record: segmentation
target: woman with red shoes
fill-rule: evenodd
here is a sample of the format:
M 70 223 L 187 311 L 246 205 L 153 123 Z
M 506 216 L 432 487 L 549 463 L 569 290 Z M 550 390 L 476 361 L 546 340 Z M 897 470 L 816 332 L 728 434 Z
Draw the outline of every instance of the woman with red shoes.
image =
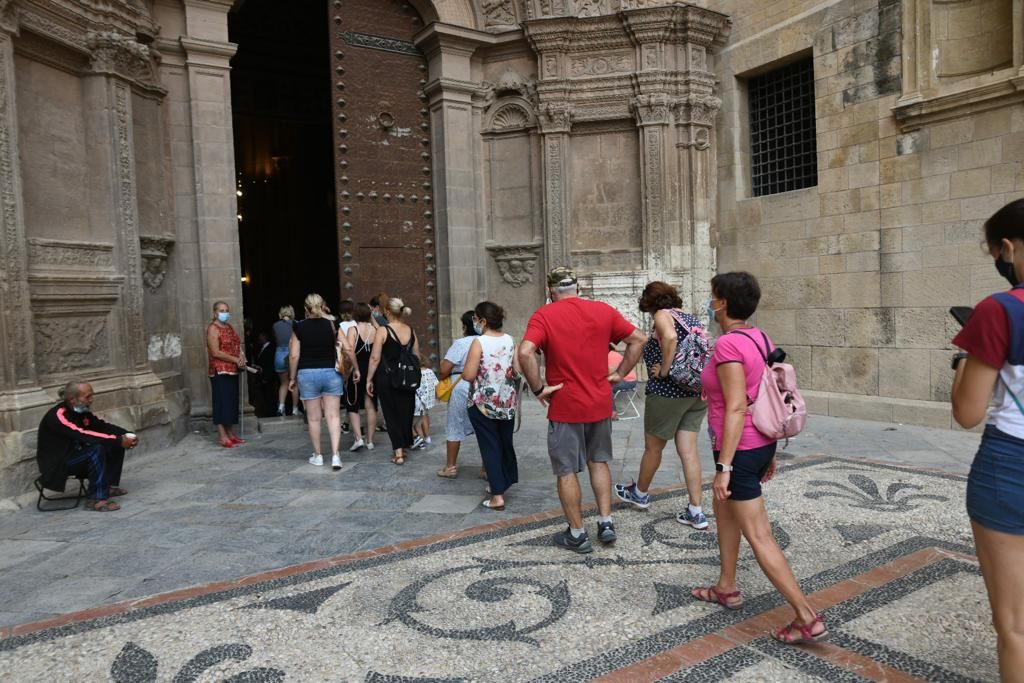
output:
M 227 449 L 246 442 L 234 434 L 234 427 L 239 421 L 239 384 L 238 373 L 245 370 L 246 362 L 239 335 L 229 323 L 231 317 L 229 305 L 223 301 L 217 301 L 213 307 L 213 318 L 207 328 L 208 372 L 211 384 L 212 401 L 212 418 L 217 427 L 220 444 Z

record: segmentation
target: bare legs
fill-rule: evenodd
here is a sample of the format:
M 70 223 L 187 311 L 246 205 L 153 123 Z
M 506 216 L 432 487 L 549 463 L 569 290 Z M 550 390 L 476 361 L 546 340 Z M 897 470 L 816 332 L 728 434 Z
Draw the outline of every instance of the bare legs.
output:
M 280 406 L 285 404 L 285 400 L 288 393 L 289 376 L 287 372 L 277 373 L 279 378 L 278 405 Z M 297 388 L 291 392 L 292 396 L 292 400 L 293 412 L 298 410 L 299 403 L 298 390 Z
M 306 414 L 308 431 L 313 448 L 313 453 L 318 455 L 322 453 L 321 448 L 321 431 L 322 409 L 322 403 L 320 398 L 303 401 Z
M 1024 575 L 1020 571 L 1024 557 L 1024 537 L 991 530 L 972 522 L 977 554 L 980 564 L 993 616 L 993 621 L 997 634 L 997 651 L 999 660 L 1000 678 L 1004 683 L 1024 683 Z
M 377 410 L 373 398 L 367 395 L 364 400 L 364 406 L 367 418 L 367 426 L 365 440 L 367 444 L 372 444 L 376 430 L 377 424 Z
M 583 528 L 583 520 L 581 506 L 582 495 L 576 472 L 557 477 L 557 489 L 562 508 L 570 527 L 577 529 Z M 608 462 L 588 462 L 591 485 L 597 504 L 600 516 L 607 517 L 611 515 L 611 476 Z
M 362 439 L 361 422 L 360 416 L 358 411 L 347 411 L 348 422 L 352 431 L 354 438 L 357 442 Z
M 753 500 L 741 501 L 713 501 L 717 522 L 720 556 L 720 574 L 716 589 L 720 594 L 736 592 L 736 575 L 741 534 L 748 541 L 763 572 L 794 610 L 797 622 L 803 624 L 811 623 L 816 615 L 799 586 L 790 566 L 775 540 L 762 497 Z M 818 625 L 813 632 L 818 634 L 824 630 L 824 625 Z
M 702 500 L 702 473 L 697 444 L 697 432 L 678 431 L 675 436 L 675 446 L 683 468 L 690 504 L 699 508 Z M 654 476 L 662 462 L 662 454 L 667 441 L 647 432 L 645 436 L 645 449 L 641 460 L 639 473 L 636 484 L 640 491 L 648 491 Z
M 341 396 L 328 396 L 326 395 L 322 397 L 323 408 L 328 428 L 331 445 L 331 451 L 332 455 L 339 454 L 340 443 L 341 439 Z

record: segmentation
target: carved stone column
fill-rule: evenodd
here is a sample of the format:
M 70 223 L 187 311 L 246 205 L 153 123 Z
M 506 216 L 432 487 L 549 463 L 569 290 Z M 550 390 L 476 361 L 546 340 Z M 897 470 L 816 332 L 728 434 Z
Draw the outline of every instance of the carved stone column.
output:
M 662 279 L 667 266 L 666 255 L 668 246 L 665 228 L 665 214 L 667 206 L 670 156 L 667 152 L 669 143 L 670 103 L 666 94 L 648 94 L 636 96 L 632 102 L 640 135 L 643 232 L 643 264 L 651 279 Z
M 25 228 L 19 157 L 17 113 L 16 108 L 13 39 L 11 29 L 0 25 L 0 207 L 4 227 L 0 233 L 0 291 L 3 297 L 3 304 L 0 308 L 0 342 L 4 350 L 0 367 L 0 389 L 11 390 L 35 387 L 37 380 L 29 298 L 27 244 Z M 0 425 L 0 431 L 7 431 L 11 425 Z
M 542 146 L 542 177 L 544 188 L 545 243 L 546 268 L 571 264 L 571 237 L 569 229 L 568 182 L 567 162 L 569 151 L 572 111 L 568 104 L 551 103 L 540 106 L 540 119 Z
M 713 138 L 713 124 L 722 102 L 716 96 L 692 94 L 677 103 L 675 112 L 677 127 L 679 164 L 684 184 L 681 208 L 681 223 L 684 234 L 689 236 L 691 248 L 689 269 L 691 277 L 689 310 L 702 311 L 700 304 L 710 293 L 710 280 L 717 270 L 715 223 L 717 212 L 717 168 Z
M 96 32 L 87 34 L 86 42 L 91 51 L 92 76 L 86 79 L 84 85 L 90 110 L 87 114 L 90 124 L 90 144 L 98 153 L 92 158 L 97 174 L 105 170 L 110 174 L 111 221 L 114 226 L 115 268 L 125 277 L 118 314 L 122 342 L 112 345 L 116 367 L 143 371 L 148 367 L 147 350 L 143 313 L 142 258 L 138 232 L 138 209 L 135 171 L 136 167 L 132 126 L 132 89 L 135 78 L 152 79 L 150 55 L 147 47 L 136 42 L 133 38 L 118 33 Z

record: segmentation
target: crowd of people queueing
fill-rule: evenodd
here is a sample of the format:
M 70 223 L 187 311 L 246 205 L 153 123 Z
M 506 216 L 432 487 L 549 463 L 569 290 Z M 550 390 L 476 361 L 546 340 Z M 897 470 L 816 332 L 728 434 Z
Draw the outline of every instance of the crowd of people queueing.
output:
M 676 520 L 701 531 L 710 525 L 702 507 L 702 474 L 696 436 L 706 416 L 715 437 L 715 505 L 722 561 L 717 583 L 693 589 L 693 598 L 735 609 L 743 603 L 736 576 L 740 536 L 748 538 L 764 570 L 794 608 L 796 619 L 774 635 L 785 643 L 798 643 L 822 638 L 828 631 L 807 601 L 774 538 L 761 497 L 761 484 L 775 473 L 775 442 L 758 433 L 745 412 L 747 395 L 756 389 L 772 342 L 749 322 L 761 297 L 756 278 L 744 272 L 716 275 L 707 311 L 723 332 L 704 374 L 705 395 L 683 388 L 668 374 L 672 359 L 688 334 L 705 334 L 700 319 L 682 310 L 682 300 L 674 286 L 659 280 L 646 285 L 638 309 L 654 318 L 650 338 L 606 303 L 581 298 L 576 274 L 564 266 L 548 273 L 549 302 L 531 316 L 520 344 L 503 331 L 505 311 L 487 300 L 461 316 L 463 335 L 452 343 L 435 376 L 422 360 L 416 334 L 407 322 L 410 312 L 401 299 L 382 294 L 370 302 L 342 306 L 337 321 L 318 294 L 309 294 L 301 321 L 285 306 L 274 329 L 274 369 L 283 376 L 277 407 L 283 414 L 288 394 L 296 392 L 306 415 L 313 452 L 308 461 L 317 467 L 326 463 L 321 446 L 321 422 L 327 420 L 332 468 L 341 469 L 341 410 L 345 409 L 354 440 L 349 450 L 372 449 L 376 414 L 379 407 L 391 444 L 391 461 L 400 466 L 429 436 L 428 414 L 437 394 L 447 398 L 446 461 L 437 476 L 457 478 L 460 445 L 469 436 L 477 437 L 488 496 L 480 504 L 491 510 L 505 510 L 507 491 L 520 480 L 514 442 L 514 423 L 524 391 L 530 391 L 548 410 L 548 452 L 567 526 L 552 538 L 554 544 L 580 554 L 594 551 L 584 524 L 578 473 L 587 470 L 598 508 L 596 541 L 611 545 L 617 538 L 611 509 L 614 497 L 642 510 L 650 505 L 649 487 L 667 444 L 672 441 L 683 464 L 689 501 Z M 644 412 L 645 450 L 636 481 L 614 484 L 611 480 L 613 388 L 635 386 L 633 367 L 643 358 L 649 372 Z M 232 426 L 238 421 L 237 384 L 218 375 L 236 375 L 247 364 L 220 302 L 209 332 L 214 418 L 223 447 L 239 445 Z M 396 380 L 413 360 L 419 366 L 414 391 Z

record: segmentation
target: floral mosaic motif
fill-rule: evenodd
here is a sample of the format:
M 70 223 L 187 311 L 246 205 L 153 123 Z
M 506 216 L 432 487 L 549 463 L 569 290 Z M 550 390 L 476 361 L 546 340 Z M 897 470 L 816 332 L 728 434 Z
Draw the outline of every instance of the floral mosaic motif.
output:
M 351 581 L 336 585 L 314 590 L 255 603 L 245 606 L 249 608 L 275 609 L 296 611 L 311 614 L 316 614 L 322 605 L 336 593 L 350 584 Z
M 805 492 L 805 497 L 810 499 L 833 498 L 848 501 L 851 507 L 881 512 L 905 512 L 921 507 L 913 502 L 926 500 L 948 502 L 949 498 L 935 494 L 909 493 L 911 491 L 923 491 L 924 486 L 903 482 L 895 482 L 888 485 L 883 495 L 874 479 L 863 474 L 851 473 L 847 477 L 852 486 L 833 481 L 815 480 L 810 481 L 809 485 L 819 490 Z
M 704 557 L 691 557 L 688 562 L 698 564 L 711 564 L 715 565 L 719 564 L 717 532 L 688 530 L 676 522 L 673 515 L 667 515 L 647 522 L 641 528 L 641 538 L 645 547 L 656 542 L 677 549 L 691 551 L 705 551 L 712 554 Z M 780 548 L 784 551 L 791 543 L 791 537 L 779 523 L 773 521 L 771 524 L 774 536 Z M 686 532 L 682 539 L 678 533 L 667 533 L 666 528 Z M 709 515 L 709 519 L 713 519 L 713 515 Z
M 111 666 L 110 677 L 116 683 L 149 683 L 168 679 L 159 675 L 159 661 L 153 654 L 129 640 L 124 646 Z M 252 648 L 244 644 L 226 644 L 212 647 L 201 652 L 186 663 L 173 678 L 173 683 L 192 683 L 199 680 L 203 674 L 220 665 L 232 661 L 242 662 L 252 656 Z M 223 680 L 227 683 L 273 683 L 285 680 L 285 672 L 276 669 L 266 668 L 257 668 L 242 672 Z
M 516 587 L 525 587 L 550 603 L 550 610 L 545 618 L 533 624 L 521 625 L 514 620 L 509 620 L 491 627 L 469 628 L 465 629 L 443 628 L 428 623 L 417 616 L 429 612 L 419 602 L 419 597 L 424 590 L 435 583 L 464 572 L 478 571 L 482 574 L 489 569 L 487 561 L 479 561 L 479 563 L 446 569 L 427 575 L 402 589 L 390 603 L 387 617 L 380 625 L 385 625 L 398 621 L 418 632 L 435 637 L 464 640 L 521 642 L 539 647 L 540 643 L 529 635 L 562 619 L 568 612 L 571 602 L 568 584 L 565 580 L 554 586 L 523 576 L 498 576 L 472 582 L 463 589 L 465 597 L 478 603 L 497 603 L 513 600 L 517 595 Z M 445 611 L 446 616 L 453 608 L 449 607 Z

